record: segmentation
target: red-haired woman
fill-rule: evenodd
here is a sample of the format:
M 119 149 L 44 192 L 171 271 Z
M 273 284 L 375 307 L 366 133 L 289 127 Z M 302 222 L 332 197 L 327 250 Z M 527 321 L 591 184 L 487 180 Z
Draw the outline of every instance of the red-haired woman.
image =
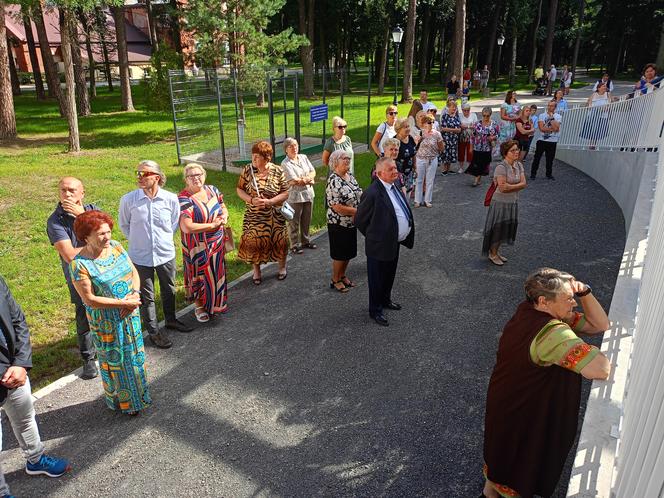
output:
M 78 240 L 87 243 L 69 265 L 72 281 L 84 304 L 97 351 L 106 403 L 112 409 L 131 415 L 136 415 L 151 404 L 144 364 L 145 358 L 140 316 L 138 309 L 140 302 L 140 279 L 137 271 L 121 244 L 111 238 L 113 221 L 108 214 L 98 211 L 87 211 L 77 216 L 73 227 Z
M 286 260 L 288 251 L 288 241 L 286 221 L 279 208 L 289 198 L 288 186 L 283 169 L 271 162 L 273 151 L 271 145 L 265 141 L 260 141 L 252 146 L 252 162 L 245 167 L 238 180 L 236 192 L 247 205 L 243 221 L 243 231 L 239 245 L 238 258 L 253 265 L 253 284 L 261 285 L 262 278 L 260 265 L 272 261 L 278 261 L 278 280 L 284 280 L 287 276 Z

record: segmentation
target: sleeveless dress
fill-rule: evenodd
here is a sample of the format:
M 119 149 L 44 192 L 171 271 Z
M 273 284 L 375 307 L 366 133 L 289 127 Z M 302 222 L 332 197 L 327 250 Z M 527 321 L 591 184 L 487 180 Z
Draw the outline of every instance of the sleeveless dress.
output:
M 85 305 L 86 312 L 97 351 L 105 401 L 110 409 L 129 413 L 143 410 L 151 404 L 145 369 L 145 356 L 140 316 L 138 307 L 127 317 L 121 318 L 119 308 L 95 308 Z M 72 281 L 90 280 L 95 296 L 122 299 L 133 291 L 133 274 L 129 256 L 120 243 L 112 239 L 109 253 L 105 258 L 89 259 L 78 254 L 69 265 Z

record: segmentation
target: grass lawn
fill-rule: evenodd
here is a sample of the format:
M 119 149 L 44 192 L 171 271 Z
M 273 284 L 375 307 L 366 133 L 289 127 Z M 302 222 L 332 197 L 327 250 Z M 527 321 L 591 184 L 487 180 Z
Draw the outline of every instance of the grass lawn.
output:
M 32 332 L 34 368 L 31 373 L 33 385 L 40 387 L 80 365 L 76 340 L 73 312 L 57 255 L 46 237 L 45 222 L 57 203 L 57 182 L 62 176 L 72 175 L 82 179 L 86 188 L 86 201 L 95 203 L 117 219 L 119 197 L 136 187 L 134 170 L 141 159 L 157 160 L 168 176 L 167 189 L 176 192 L 183 188 L 182 169 L 178 167 L 171 112 L 146 112 L 142 87 L 136 85 L 132 90 L 137 113 L 118 112 L 120 95 L 99 87 L 97 98 L 92 102 L 93 116 L 79 118 L 82 152 L 76 155 L 66 153 L 67 122 L 59 116 L 55 102 L 37 102 L 33 93 L 27 93 L 15 99 L 19 139 L 0 144 L 0 270 L 25 313 Z M 354 142 L 365 142 L 367 135 L 367 72 L 349 75 L 351 92 L 344 96 L 344 116 L 349 124 L 349 133 Z M 244 205 L 235 194 L 236 175 L 209 170 L 207 183 L 216 185 L 223 193 L 230 212 L 230 223 L 236 235 L 240 234 Z M 194 138 L 199 142 L 195 147 L 215 146 L 218 134 L 215 106 L 201 106 L 191 112 L 199 128 Z M 268 137 L 267 111 L 246 100 L 250 136 L 252 140 Z M 369 136 L 373 136 L 376 126 L 383 121 L 386 106 L 392 102 L 393 90 L 388 84 L 382 97 L 372 91 Z M 300 101 L 302 135 L 322 136 L 322 123 L 309 123 L 309 107 L 321 102 L 320 89 L 317 98 Z M 315 231 L 326 225 L 323 202 L 326 171 L 320 169 L 312 226 Z M 369 152 L 356 158 L 355 169 L 361 185 L 367 185 L 374 156 Z M 249 266 L 237 260 L 235 253 L 227 256 L 227 277 L 232 280 L 249 270 Z M 441 107 L 445 97 L 443 87 L 437 84 L 417 85 L 413 88 L 415 97 L 423 86 L 428 89 L 431 100 Z M 234 113 L 234 102 L 224 102 L 227 143 L 232 145 L 235 132 L 234 121 L 226 116 Z M 327 97 L 330 118 L 340 113 L 340 94 L 332 92 Z M 183 307 L 182 276 L 178 273 L 178 305 Z M 529 89 L 524 78 L 520 75 L 515 88 Z M 405 117 L 411 104 L 400 104 L 400 114 Z M 508 81 L 498 80 L 500 92 L 506 91 Z M 114 232 L 115 238 L 127 244 L 118 228 Z M 331 132 L 331 122 L 326 128 L 326 136 Z M 182 256 L 178 249 L 178 267 Z M 475 91 L 470 98 L 480 98 Z
M 45 228 L 46 220 L 57 203 L 57 182 L 62 176 L 75 175 L 85 183 L 87 202 L 94 202 L 117 219 L 119 198 L 125 193 L 136 188 L 135 171 L 137 163 L 143 159 L 152 159 L 160 164 L 168 176 L 167 189 L 177 193 L 183 187 L 182 170 L 177 164 L 170 113 L 149 113 L 142 109 L 143 95 L 140 87 L 134 87 L 134 98 L 138 111 L 134 113 L 119 113 L 119 91 L 112 94 L 101 88 L 92 104 L 94 115 L 79 119 L 82 151 L 78 156 L 66 153 L 67 123 L 59 116 L 54 102 L 38 103 L 31 92 L 19 97 L 15 101 L 19 139 L 0 144 L 0 271 L 25 313 L 32 332 L 33 354 L 32 382 L 36 389 L 81 365 L 75 334 L 74 313 L 57 254 L 48 241 Z M 223 193 L 230 213 L 230 223 L 236 235 L 240 235 L 244 206 L 235 193 L 236 175 L 209 170 L 208 183 L 218 186 Z M 321 170 L 316 190 L 317 199 L 312 226 L 317 230 L 326 224 L 323 204 L 325 171 Z M 234 253 L 227 256 L 227 271 L 229 280 L 233 280 L 248 270 L 249 266 L 237 260 Z M 356 165 L 361 181 L 366 185 L 373 157 L 370 153 L 356 159 Z M 181 270 L 178 274 L 178 307 L 184 307 Z M 120 230 L 116 226 L 113 236 L 127 246 Z M 181 268 L 179 236 L 175 236 L 179 268 Z

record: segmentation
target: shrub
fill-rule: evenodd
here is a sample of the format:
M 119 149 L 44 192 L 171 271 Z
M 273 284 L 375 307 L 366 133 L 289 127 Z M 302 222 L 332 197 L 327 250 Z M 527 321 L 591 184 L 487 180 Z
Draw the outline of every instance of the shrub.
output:
M 170 48 L 160 44 L 159 49 L 154 52 L 151 58 L 151 66 L 146 72 L 146 77 L 141 84 L 145 86 L 146 103 L 148 110 L 155 111 L 167 111 L 171 109 L 168 73 L 169 69 L 180 69 L 182 66 L 182 59 L 180 55 Z

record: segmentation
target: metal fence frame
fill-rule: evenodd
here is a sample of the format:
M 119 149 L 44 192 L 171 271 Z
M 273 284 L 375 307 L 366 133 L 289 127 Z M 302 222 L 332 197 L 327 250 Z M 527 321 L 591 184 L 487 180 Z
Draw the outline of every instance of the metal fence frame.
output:
M 596 107 L 577 107 L 564 111 L 559 142 L 560 147 L 575 149 L 594 148 L 598 150 L 656 150 L 659 146 L 664 130 L 664 90 L 657 90 L 645 95 L 639 95 Z

